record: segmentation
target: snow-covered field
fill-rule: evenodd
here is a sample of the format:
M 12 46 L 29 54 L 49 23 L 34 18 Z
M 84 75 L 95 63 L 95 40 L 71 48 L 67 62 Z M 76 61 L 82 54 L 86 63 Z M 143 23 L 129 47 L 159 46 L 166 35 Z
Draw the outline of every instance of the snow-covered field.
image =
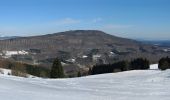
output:
M 170 100 L 170 70 L 163 71 L 155 70 L 140 70 L 136 71 L 131 71 L 116 73 L 90 76 L 78 78 L 66 79 L 56 79 L 50 80 L 52 79 L 30 78 L 24 78 L 12 76 L 4 75 L 0 74 L 0 99 L 3 100 Z

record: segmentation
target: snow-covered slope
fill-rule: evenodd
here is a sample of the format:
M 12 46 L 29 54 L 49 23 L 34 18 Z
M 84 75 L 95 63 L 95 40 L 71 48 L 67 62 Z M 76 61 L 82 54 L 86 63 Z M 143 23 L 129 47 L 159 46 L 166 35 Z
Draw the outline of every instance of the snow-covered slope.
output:
M 52 79 L 30 78 L 25 78 L 10 76 L 0 75 L 0 99 L 5 100 L 170 100 L 170 70 L 165 71 L 153 70 L 147 70 L 143 71 L 139 70 L 137 71 L 130 71 L 110 74 L 106 74 L 90 76 L 86 77 L 79 78 L 65 79 L 56 79 L 50 80 Z
M 12 71 L 13 70 L 9 69 L 0 68 L 0 75 L 3 76 L 1 75 L 6 76 L 12 75 Z M 27 73 L 25 77 L 30 78 L 36 78 L 38 77 L 28 74 Z
M 11 70 L 10 69 L 6 69 L 0 68 L 0 74 L 7 75 L 11 75 Z

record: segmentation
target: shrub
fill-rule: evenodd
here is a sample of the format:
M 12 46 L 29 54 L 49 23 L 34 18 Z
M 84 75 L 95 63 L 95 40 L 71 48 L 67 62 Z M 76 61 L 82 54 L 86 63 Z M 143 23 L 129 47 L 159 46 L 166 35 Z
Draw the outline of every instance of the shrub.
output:
M 15 70 L 11 70 L 11 75 L 16 76 L 24 77 L 28 77 L 29 76 L 25 73 Z

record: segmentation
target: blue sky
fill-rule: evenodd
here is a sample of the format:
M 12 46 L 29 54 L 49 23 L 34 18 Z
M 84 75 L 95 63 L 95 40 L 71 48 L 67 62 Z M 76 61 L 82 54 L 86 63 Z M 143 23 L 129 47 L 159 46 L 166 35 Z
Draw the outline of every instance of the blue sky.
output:
M 170 39 L 170 0 L 0 0 L 0 35 L 11 36 L 17 35 L 21 36 L 46 34 L 51 33 L 70 30 L 85 29 L 93 30 L 93 29 L 97 30 L 101 30 L 114 35 L 124 37 L 132 38 L 155 39 Z

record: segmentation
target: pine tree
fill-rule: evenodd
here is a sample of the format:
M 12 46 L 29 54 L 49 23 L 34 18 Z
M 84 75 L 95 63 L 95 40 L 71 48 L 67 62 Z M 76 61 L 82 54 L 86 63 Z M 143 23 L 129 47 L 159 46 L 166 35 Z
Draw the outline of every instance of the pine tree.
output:
M 164 61 L 161 67 L 161 70 L 165 70 L 169 68 L 169 65 L 167 61 Z
M 163 70 L 170 69 L 170 58 L 168 57 L 164 58 L 161 58 L 159 61 L 159 67 L 158 65 L 159 69 Z
M 56 58 L 53 63 L 51 70 L 50 77 L 53 78 L 64 78 L 65 77 L 63 68 L 59 59 Z
M 149 61 L 146 59 L 140 58 L 136 58 L 138 59 L 135 59 L 132 61 L 130 63 L 131 70 L 135 70 L 144 69 L 149 69 Z
M 79 71 L 78 70 L 77 77 L 81 77 L 81 72 Z
M 90 67 L 88 71 L 88 75 L 91 75 L 92 73 L 92 68 Z

